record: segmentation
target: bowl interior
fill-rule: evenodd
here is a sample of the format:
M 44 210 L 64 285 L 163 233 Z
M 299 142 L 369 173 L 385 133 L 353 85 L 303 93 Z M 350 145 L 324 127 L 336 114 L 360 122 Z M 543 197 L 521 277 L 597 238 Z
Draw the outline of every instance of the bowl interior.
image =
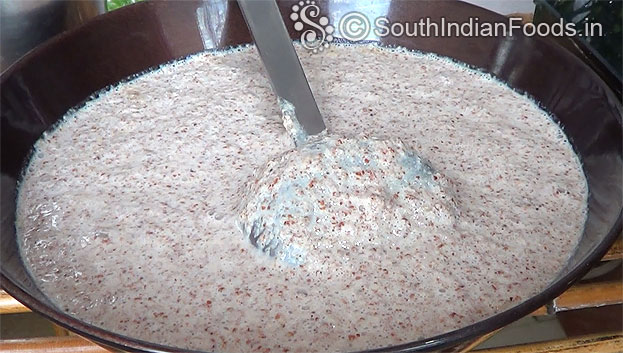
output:
M 252 42 L 236 2 L 175 1 L 140 3 L 97 17 L 81 27 L 56 37 L 34 50 L 3 73 L 1 80 L 1 143 L 2 203 L 1 264 L 2 286 L 22 302 L 60 324 L 98 341 L 112 346 L 146 350 L 158 350 L 164 347 L 110 333 L 77 320 L 57 310 L 34 284 L 20 257 L 15 235 L 15 188 L 33 143 L 70 108 L 79 104 L 101 89 L 158 65 L 207 49 L 223 48 Z M 496 329 L 526 315 L 562 292 L 604 254 L 621 229 L 623 169 L 620 101 L 587 65 L 547 39 L 529 38 L 518 33 L 505 37 L 402 37 L 369 38 L 390 46 L 401 46 L 451 57 L 497 77 L 512 87 L 533 97 L 560 122 L 581 159 L 589 186 L 589 213 L 584 234 L 568 264 L 545 291 L 506 311 L 468 327 L 428 339 L 401 346 L 406 350 L 448 346 Z M 383 15 L 395 21 L 412 22 L 428 16 L 433 21 L 441 20 L 466 21 L 471 17 L 478 17 L 480 22 L 505 22 L 506 18 L 468 4 L 454 1 L 382 1 L 371 3 L 336 1 L 317 1 L 323 15 L 335 23 L 347 12 L 357 10 L 373 18 Z M 289 17 L 291 6 L 296 2 L 282 1 L 279 7 L 293 39 L 301 39 Z M 418 79 L 414 68 L 413 76 L 406 79 Z

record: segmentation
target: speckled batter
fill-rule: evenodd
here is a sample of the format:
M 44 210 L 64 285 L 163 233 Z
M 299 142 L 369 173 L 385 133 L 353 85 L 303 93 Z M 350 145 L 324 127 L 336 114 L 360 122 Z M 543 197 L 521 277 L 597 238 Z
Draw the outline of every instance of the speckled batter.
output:
M 454 232 L 459 213 L 456 207 L 451 183 L 400 141 L 380 140 L 363 136 L 347 138 L 323 135 L 308 137 L 299 148 L 291 150 L 269 162 L 265 167 L 257 170 L 241 203 L 240 224 L 243 234 L 249 237 L 253 245 L 289 264 L 302 267 L 304 271 L 334 272 L 341 274 L 359 270 L 352 265 L 351 257 L 364 257 L 373 255 L 376 249 L 409 248 L 418 236 L 433 234 L 445 234 Z
M 587 191 L 580 164 L 561 129 L 537 105 L 491 78 L 441 58 L 368 46 L 333 46 L 321 54 L 298 51 L 330 134 L 347 138 L 364 135 L 383 140 L 400 142 L 427 160 L 448 182 L 448 192 L 459 215 L 446 225 L 396 227 L 400 241 L 380 241 L 349 244 L 348 264 L 332 250 L 319 268 L 296 267 L 260 254 L 238 228 L 241 198 L 256 179 L 254 172 L 296 147 L 282 125 L 279 109 L 255 49 L 245 48 L 229 53 L 203 53 L 151 72 L 109 90 L 66 117 L 66 121 L 39 141 L 18 193 L 17 227 L 23 258 L 42 289 L 63 310 L 88 322 L 131 337 L 178 347 L 231 352 L 264 351 L 320 351 L 355 350 L 403 343 L 456 329 L 495 314 L 539 292 L 558 274 L 576 245 L 584 225 Z M 353 228 L 374 227 L 374 214 L 358 223 L 352 215 L 335 217 L 337 222 L 354 222 Z M 305 170 L 293 161 L 291 170 Z

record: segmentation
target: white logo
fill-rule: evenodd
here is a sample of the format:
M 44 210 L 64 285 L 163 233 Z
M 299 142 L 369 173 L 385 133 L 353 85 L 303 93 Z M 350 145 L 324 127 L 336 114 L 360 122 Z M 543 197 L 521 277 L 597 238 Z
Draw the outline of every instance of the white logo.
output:
M 302 32 L 300 37 L 301 45 L 314 53 L 321 51 L 328 47 L 330 42 L 334 41 L 333 33 L 335 29 L 329 23 L 328 18 L 324 16 L 320 17 L 320 9 L 313 0 L 306 0 L 292 6 L 292 12 L 290 16 L 291 20 L 294 21 L 294 29 L 298 32 Z M 318 18 L 317 23 L 313 20 Z M 306 30 L 306 24 L 308 27 Z
M 368 17 L 363 14 L 359 12 L 354 11 L 346 14 L 340 19 L 338 27 L 340 33 L 343 38 L 352 41 L 359 41 L 367 38 L 370 33 L 371 29 L 371 25 Z
M 355 11 L 349 12 L 337 20 L 337 29 L 329 24 L 329 18 L 320 15 L 320 9 L 314 0 L 302 0 L 292 6 L 291 20 L 294 21 L 294 28 L 297 32 L 301 32 L 300 41 L 303 47 L 316 53 L 329 47 L 329 43 L 335 40 L 335 35 L 352 42 L 357 42 L 368 39 L 375 40 L 386 37 L 416 37 L 433 38 L 456 37 L 498 37 L 505 36 L 512 37 L 514 33 L 521 31 L 526 37 L 541 36 L 553 36 L 557 37 L 574 36 L 579 33 L 574 22 L 565 23 L 562 19 L 554 24 L 544 23 L 535 24 L 531 23 L 522 24 L 521 18 L 513 17 L 508 17 L 508 22 L 481 22 L 478 17 L 469 17 L 460 21 L 449 20 L 445 17 L 435 18 L 423 17 L 414 21 L 394 22 L 385 16 L 380 16 L 372 20 L 363 13 Z M 585 22 L 583 33 L 589 37 L 604 36 L 602 24 Z

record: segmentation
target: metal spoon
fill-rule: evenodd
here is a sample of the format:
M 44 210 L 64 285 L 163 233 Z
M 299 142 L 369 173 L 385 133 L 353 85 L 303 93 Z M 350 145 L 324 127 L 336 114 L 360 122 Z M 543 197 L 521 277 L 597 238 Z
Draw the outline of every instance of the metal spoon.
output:
M 293 45 L 282 18 L 275 0 L 237 0 L 253 38 L 265 68 L 269 76 L 273 90 L 277 96 L 284 120 L 284 124 L 297 145 L 303 142 L 308 135 L 318 134 L 325 130 L 325 125 Z M 261 225 L 261 220 L 256 220 L 248 231 L 251 244 L 270 256 L 275 257 L 278 251 L 284 244 L 280 239 L 264 229 Z
M 269 77 L 273 90 L 279 99 L 282 110 L 286 110 L 289 103 L 294 106 L 296 118 L 308 135 L 315 135 L 325 130 L 325 125 L 293 45 L 282 18 L 275 0 L 237 0 Z
M 284 125 L 297 145 L 303 144 L 308 135 L 317 135 L 325 130 L 325 125 L 306 78 L 275 0 L 238 0 L 243 15 L 253 37 L 261 58 L 271 81 L 272 87 L 278 98 L 284 121 Z M 266 229 L 264 219 L 258 218 L 242 222 L 241 227 L 253 246 L 272 257 L 279 257 L 285 262 L 295 266 L 305 262 L 305 251 L 297 246 L 280 238 L 279 234 L 270 229 Z M 434 169 L 424 162 L 420 162 L 420 157 L 413 153 L 412 159 L 415 166 L 426 166 L 415 171 L 423 177 L 418 180 L 427 180 L 425 175 L 432 174 Z

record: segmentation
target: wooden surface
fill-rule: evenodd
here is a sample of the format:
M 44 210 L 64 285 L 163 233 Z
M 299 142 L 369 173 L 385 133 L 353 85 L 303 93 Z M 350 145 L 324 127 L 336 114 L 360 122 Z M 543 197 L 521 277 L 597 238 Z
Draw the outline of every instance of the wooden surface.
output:
M 619 235 L 619 237 L 614 243 L 606 254 L 602 259 L 602 261 L 605 261 L 621 259 L 623 258 L 623 237 Z
M 585 336 L 562 340 L 530 344 L 503 347 L 491 349 L 478 350 L 477 353 L 542 353 L 549 352 L 553 353 L 557 352 L 574 353 L 608 353 L 621 352 L 623 349 L 623 334 L 619 333 L 608 334 Z
M 109 351 L 79 336 L 63 336 L 61 337 L 51 337 L 10 340 L 4 340 L 0 341 L 0 351 L 8 353 L 56 353 L 108 353 Z
M 7 314 L 22 313 L 29 312 L 30 310 L 8 294 L 4 290 L 0 290 L 0 314 Z
M 560 296 L 554 300 L 553 305 L 556 312 L 570 310 L 609 305 L 618 304 L 623 303 L 623 281 L 611 281 L 609 282 L 601 282 L 586 284 L 579 284 L 570 288 Z
M 538 316 L 547 315 L 548 313 L 548 307 L 546 306 L 542 306 L 530 314 L 532 316 Z

